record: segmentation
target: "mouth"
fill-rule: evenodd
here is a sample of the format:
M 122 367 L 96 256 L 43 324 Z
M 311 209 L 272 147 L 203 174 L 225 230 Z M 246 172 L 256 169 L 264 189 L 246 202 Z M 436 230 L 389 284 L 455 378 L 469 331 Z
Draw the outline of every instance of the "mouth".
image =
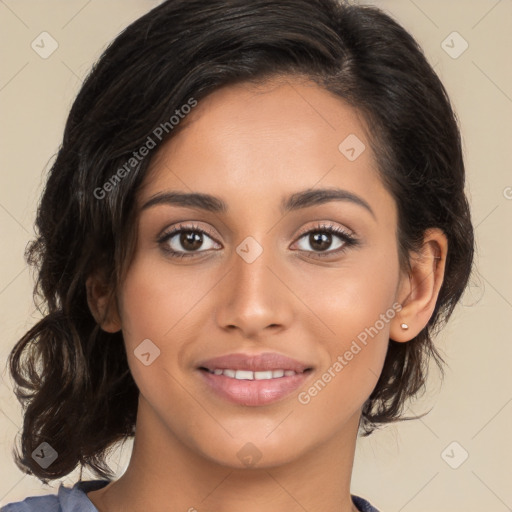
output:
M 257 373 L 256 379 L 273 378 L 261 372 L 278 371 L 288 372 L 287 376 L 291 376 L 291 371 L 297 374 L 302 373 L 306 370 L 312 368 L 312 365 L 307 364 L 279 353 L 273 352 L 263 352 L 255 354 L 233 353 L 198 362 L 198 367 L 207 371 L 220 374 L 220 370 L 227 372 L 226 375 L 233 378 L 248 379 L 252 380 Z M 238 374 L 240 377 L 236 377 L 237 372 L 243 372 Z M 275 378 L 280 378 L 278 373 Z M 252 376 L 247 372 L 253 372 Z
M 300 387 L 305 385 L 313 373 L 313 368 L 307 368 L 301 372 L 287 369 L 282 369 L 255 371 L 240 369 L 219 368 L 211 369 L 200 366 L 199 370 L 203 381 L 206 385 L 208 392 L 212 393 L 217 397 L 234 404 L 253 407 L 269 405 L 289 397 L 293 393 Z
M 240 405 L 249 406 L 262 406 L 281 400 L 290 395 L 311 378 L 314 368 L 310 365 L 276 352 L 248 353 L 233 353 L 213 358 L 199 362 L 196 368 L 206 387 L 206 393 L 213 393 L 215 397 Z
M 199 367 L 200 370 L 205 371 L 211 374 L 219 376 L 222 375 L 226 377 L 238 380 L 264 380 L 279 379 L 285 377 L 290 377 L 312 371 L 312 368 L 307 368 L 302 371 L 296 371 L 289 369 L 280 369 L 255 371 L 243 369 L 219 368 L 212 369 L 205 367 Z

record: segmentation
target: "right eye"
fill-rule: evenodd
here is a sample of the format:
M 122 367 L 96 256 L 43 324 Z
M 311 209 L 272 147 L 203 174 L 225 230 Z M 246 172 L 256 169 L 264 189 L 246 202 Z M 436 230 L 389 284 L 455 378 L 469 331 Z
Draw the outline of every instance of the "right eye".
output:
M 180 225 L 162 234 L 158 241 L 164 251 L 172 258 L 177 258 L 192 257 L 196 254 L 214 248 L 215 244 L 220 245 L 212 239 L 211 235 L 206 231 L 194 225 L 190 226 L 180 224 Z M 210 246 L 204 250 L 198 251 L 205 243 L 205 237 L 211 241 Z

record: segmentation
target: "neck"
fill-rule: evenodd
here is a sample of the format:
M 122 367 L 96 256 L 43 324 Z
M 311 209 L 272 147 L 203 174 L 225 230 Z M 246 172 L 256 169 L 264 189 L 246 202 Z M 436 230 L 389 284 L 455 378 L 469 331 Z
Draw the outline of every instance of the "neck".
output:
M 87 494 L 99 512 L 128 512 L 144 510 L 155 512 L 174 510 L 191 512 L 209 510 L 217 512 L 262 512 L 280 512 L 284 510 L 303 512 L 357 512 L 350 496 L 350 478 L 352 470 L 359 415 L 350 419 L 343 430 L 325 442 L 312 447 L 301 456 L 278 464 L 265 464 L 264 457 L 254 465 L 241 468 L 224 465 L 205 457 L 195 446 L 187 444 L 159 420 L 146 401 L 140 397 L 133 451 L 128 468 L 121 477 L 102 489 Z

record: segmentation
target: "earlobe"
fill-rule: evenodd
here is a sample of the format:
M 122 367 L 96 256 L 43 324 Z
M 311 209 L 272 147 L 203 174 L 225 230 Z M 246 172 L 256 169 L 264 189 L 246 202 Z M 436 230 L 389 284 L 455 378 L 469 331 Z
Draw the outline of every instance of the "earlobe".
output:
M 390 331 L 389 335 L 390 339 L 399 342 L 407 342 L 415 336 L 410 325 L 411 319 L 409 313 L 405 307 L 408 303 L 408 299 L 411 295 L 413 287 L 412 270 L 409 274 L 402 273 L 400 284 L 397 295 L 397 300 L 402 308 L 397 313 L 390 325 Z
M 121 330 L 121 323 L 118 311 L 117 305 L 113 299 L 112 295 L 110 290 L 97 275 L 92 275 L 87 278 L 86 283 L 87 302 L 92 315 L 103 331 L 113 333 Z
M 403 307 L 390 325 L 390 339 L 399 342 L 407 342 L 417 336 L 425 327 L 433 314 L 444 278 L 445 267 L 448 248 L 448 244 L 446 236 L 442 230 L 437 228 L 433 228 L 426 231 L 421 249 L 410 257 L 410 271 L 407 278 L 403 277 L 401 281 L 397 299 Z

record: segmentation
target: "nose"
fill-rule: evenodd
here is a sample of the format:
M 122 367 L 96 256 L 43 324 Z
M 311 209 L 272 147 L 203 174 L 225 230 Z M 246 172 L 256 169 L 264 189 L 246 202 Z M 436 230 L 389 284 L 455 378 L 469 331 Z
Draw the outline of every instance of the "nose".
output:
M 265 248 L 253 262 L 234 252 L 230 273 L 224 279 L 216 313 L 217 324 L 224 330 L 238 330 L 246 338 L 253 338 L 264 335 L 271 331 L 278 331 L 286 328 L 290 324 L 293 314 L 293 295 L 287 286 L 285 274 L 280 267 L 270 249 Z

